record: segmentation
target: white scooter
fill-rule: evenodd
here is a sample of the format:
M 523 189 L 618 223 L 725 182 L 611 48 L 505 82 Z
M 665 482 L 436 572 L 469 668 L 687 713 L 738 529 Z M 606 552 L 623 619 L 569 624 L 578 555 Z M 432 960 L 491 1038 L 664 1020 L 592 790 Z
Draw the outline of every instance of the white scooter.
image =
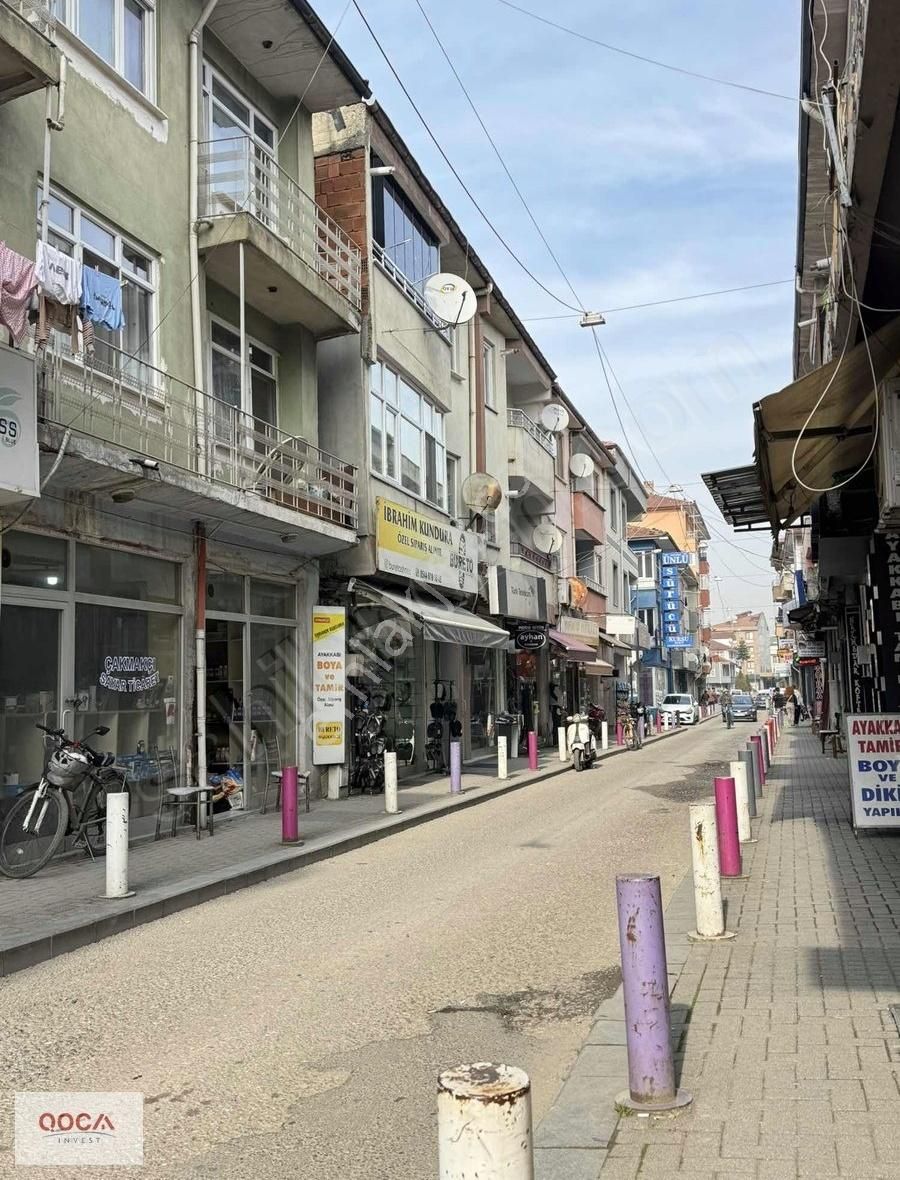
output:
M 597 750 L 595 738 L 590 727 L 587 714 L 577 713 L 567 718 L 566 742 L 571 755 L 573 768 L 577 771 L 592 767 L 597 755 Z

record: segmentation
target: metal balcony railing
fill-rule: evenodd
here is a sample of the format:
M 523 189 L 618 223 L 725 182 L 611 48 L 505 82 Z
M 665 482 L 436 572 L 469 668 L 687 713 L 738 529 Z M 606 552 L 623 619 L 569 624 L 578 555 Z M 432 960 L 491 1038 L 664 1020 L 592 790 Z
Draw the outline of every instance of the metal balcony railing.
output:
M 24 20 L 31 24 L 44 36 L 52 40 L 56 30 L 56 19 L 48 5 L 37 0 L 0 0 L 4 4 L 15 12 Z
M 406 276 L 380 244 L 373 243 L 373 253 L 376 263 L 393 282 L 416 307 L 423 317 L 431 323 L 449 344 L 450 338 L 450 326 L 434 313 L 425 300 L 422 292 L 416 284 Z
M 548 572 L 552 572 L 557 567 L 557 559 L 555 555 L 542 554 L 517 541 L 510 540 L 510 555 L 529 562 L 535 566 Z
M 199 210 L 201 217 L 212 218 L 247 212 L 264 225 L 300 259 L 359 310 L 361 306 L 361 257 L 359 247 L 262 148 L 246 135 L 232 138 L 202 142 L 199 146 Z
M 358 522 L 357 468 L 248 412 L 197 390 L 105 343 L 97 347 L 102 360 L 88 361 L 60 350 L 46 352 L 38 363 L 38 413 L 41 418 L 70 428 L 77 433 L 122 446 L 132 451 L 307 516 L 315 517 L 352 530 Z
M 508 408 L 507 417 L 508 426 L 525 430 L 552 458 L 556 458 L 556 442 L 553 436 L 541 426 L 533 421 L 525 411 L 519 408 Z

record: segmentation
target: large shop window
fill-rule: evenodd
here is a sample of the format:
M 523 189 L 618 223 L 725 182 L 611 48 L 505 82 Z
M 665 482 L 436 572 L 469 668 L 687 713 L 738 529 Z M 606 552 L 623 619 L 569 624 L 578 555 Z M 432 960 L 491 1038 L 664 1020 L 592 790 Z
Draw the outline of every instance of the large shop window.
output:
M 370 369 L 370 461 L 372 469 L 386 478 L 441 509 L 447 506 L 447 462 L 445 444 L 445 415 L 434 403 L 386 364 L 378 362 Z

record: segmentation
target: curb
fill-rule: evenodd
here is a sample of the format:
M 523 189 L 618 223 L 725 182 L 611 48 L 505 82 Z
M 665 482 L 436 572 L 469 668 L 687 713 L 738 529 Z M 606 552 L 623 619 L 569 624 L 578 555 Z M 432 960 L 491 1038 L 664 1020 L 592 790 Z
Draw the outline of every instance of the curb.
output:
M 123 903 L 110 902 L 101 917 L 83 917 L 68 926 L 61 922 L 58 929 L 7 946 L 0 942 L 0 977 L 8 976 L 84 946 L 209 901 L 360 848 L 447 815 L 505 795 L 572 771 L 570 762 L 550 764 L 536 774 L 527 771 L 496 786 L 470 788 L 468 792 L 423 805 L 407 814 L 366 821 L 366 826 L 340 834 L 322 837 L 299 849 L 287 849 L 279 845 L 265 855 L 231 865 L 224 871 L 205 873 L 168 885 L 143 890 Z M 648 738 L 644 746 L 691 731 L 696 727 L 683 727 Z M 624 747 L 614 747 L 599 756 L 597 764 L 629 751 Z M 98 911 L 105 902 L 98 898 Z M 697 724 L 703 724 L 715 718 L 709 717 Z

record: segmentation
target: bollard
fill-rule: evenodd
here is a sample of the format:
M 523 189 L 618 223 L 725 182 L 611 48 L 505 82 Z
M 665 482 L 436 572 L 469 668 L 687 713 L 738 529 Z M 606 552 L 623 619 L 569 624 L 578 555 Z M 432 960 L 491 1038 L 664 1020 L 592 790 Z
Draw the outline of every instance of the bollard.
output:
M 663 712 L 663 727 L 665 731 L 669 730 L 671 722 L 671 716 L 669 712 Z
M 601 749 L 604 751 L 608 750 L 609 746 L 609 729 L 607 721 L 601 721 Z
M 520 1068 L 501 1064 L 477 1063 L 458 1067 L 440 1073 L 438 1081 L 439 1180 L 470 1180 L 475 1176 L 486 1180 L 534 1180 L 530 1079 Z
M 763 728 L 763 732 L 765 743 L 766 756 L 769 764 L 770 764 L 774 753 L 772 736 L 770 727 L 768 721 L 765 721 Z
M 566 762 L 568 758 L 566 731 L 565 727 L 560 726 L 557 730 L 559 757 L 560 762 Z
M 299 843 L 298 803 L 298 771 L 296 766 L 285 766 L 282 771 L 282 843 Z
M 752 735 L 750 739 L 756 761 L 756 785 L 759 795 L 762 796 L 765 783 L 765 774 L 761 740 L 759 735 Z
M 340 792 L 343 768 L 341 765 L 331 765 L 327 767 L 327 799 L 331 801 L 336 801 L 340 799 Z
M 753 774 L 753 757 L 750 751 L 745 750 L 739 752 L 738 758 L 744 769 L 744 774 L 747 785 L 748 811 L 751 819 L 756 818 L 758 814 L 754 781 Z
M 498 779 L 505 780 L 508 774 L 507 757 L 507 738 L 504 734 L 497 737 L 497 757 L 498 761 L 497 774 Z
M 637 733 L 639 746 L 643 744 L 645 737 L 645 723 L 643 717 L 639 717 L 637 721 Z
M 127 791 L 110 791 L 106 796 L 105 848 L 106 852 L 106 899 L 119 899 L 134 896 L 134 892 L 128 889 L 129 796 Z
M 764 773 L 767 778 L 770 766 L 770 761 L 768 743 L 765 731 L 760 731 L 760 739 L 761 749 L 763 756 L 763 763 Z
M 457 740 L 450 741 L 450 791 L 452 794 L 461 793 L 461 743 Z
M 662 726 L 661 715 L 658 710 L 655 717 L 655 727 L 658 735 L 661 731 Z
M 396 752 L 384 752 L 385 801 L 385 813 L 390 814 L 399 814 L 398 799 L 398 788 L 397 757 Z
M 660 883 L 659 876 L 645 874 L 617 876 L 616 885 L 629 1082 L 628 1090 L 617 1096 L 617 1104 L 639 1111 L 665 1110 L 689 1104 L 692 1096 L 676 1088 L 671 1033 L 670 1003 Z
M 734 778 L 739 841 L 743 844 L 752 841 L 752 833 L 750 821 L 749 789 L 744 762 L 739 760 L 730 762 L 730 777 Z
M 739 838 L 734 778 L 726 777 L 715 777 L 715 800 L 716 822 L 719 844 L 720 871 L 722 876 L 732 878 L 742 876 L 742 862 Z
M 529 731 L 527 738 L 528 762 L 529 770 L 534 771 L 538 769 L 538 752 L 537 735 L 535 731 Z
M 759 778 L 759 767 L 754 745 L 751 740 L 747 740 L 745 752 L 749 757 L 750 771 L 750 776 L 757 801 L 762 797 L 762 790 Z
M 715 805 L 711 803 L 692 804 L 689 809 L 692 844 L 692 862 L 696 920 L 696 930 L 687 935 L 693 941 L 729 939 L 735 935 L 726 931 L 721 888 L 718 841 L 715 816 Z
M 624 733 L 622 723 L 617 720 L 615 729 L 616 743 L 617 746 L 622 746 L 624 743 Z
M 777 744 L 777 735 L 774 720 L 770 718 L 767 723 L 770 735 L 770 761 L 775 755 Z

